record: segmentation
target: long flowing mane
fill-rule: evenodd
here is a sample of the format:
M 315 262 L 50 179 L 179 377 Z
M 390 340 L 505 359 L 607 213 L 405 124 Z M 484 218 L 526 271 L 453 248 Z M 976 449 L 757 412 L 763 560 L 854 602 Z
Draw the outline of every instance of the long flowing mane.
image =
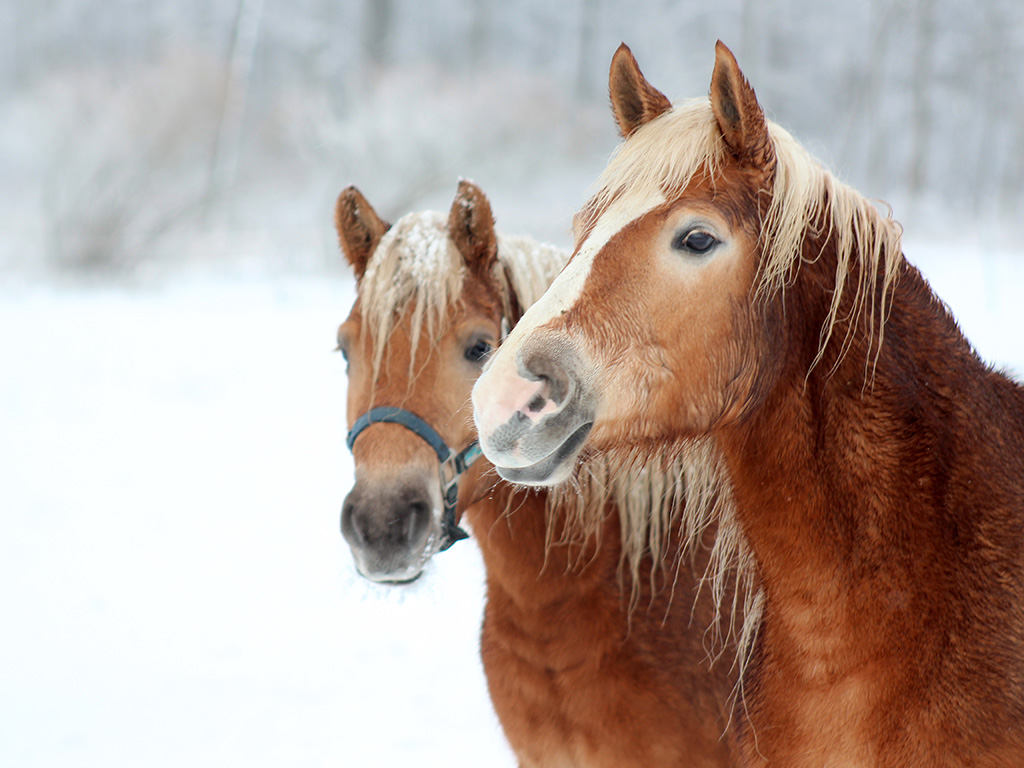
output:
M 442 322 L 446 312 L 459 301 L 466 273 L 465 261 L 449 237 L 447 215 L 428 211 L 407 214 L 387 231 L 370 260 L 360 283 L 359 294 L 365 325 L 363 330 L 373 338 L 373 380 L 377 378 L 385 347 L 396 319 L 406 312 L 411 312 L 413 346 L 410 361 L 412 367 L 416 356 L 416 346 L 424 326 L 431 337 Z M 513 305 L 528 306 L 538 299 L 564 265 L 569 255 L 563 250 L 525 238 L 498 236 L 498 259 L 492 275 L 502 297 L 506 319 L 511 325 L 518 319 L 511 315 Z

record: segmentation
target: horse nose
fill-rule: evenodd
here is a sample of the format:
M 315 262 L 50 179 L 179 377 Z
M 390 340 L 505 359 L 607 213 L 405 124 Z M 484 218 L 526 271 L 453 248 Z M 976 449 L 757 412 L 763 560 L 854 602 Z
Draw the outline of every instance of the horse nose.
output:
M 341 523 L 342 535 L 352 544 L 363 547 L 378 548 L 410 547 L 426 536 L 431 522 L 431 510 L 429 502 L 425 498 L 383 506 L 362 498 L 353 499 L 350 493 L 343 505 Z
M 581 358 L 569 340 L 552 333 L 536 333 L 524 339 L 516 349 L 507 347 L 500 349 L 490 365 L 478 379 L 473 392 L 474 416 L 483 453 L 499 468 L 519 468 L 531 466 L 551 455 L 558 446 L 564 430 L 571 425 L 570 433 L 579 427 L 580 399 L 587 382 L 580 376 Z
M 357 485 L 344 500 L 341 517 L 341 531 L 361 566 L 360 570 L 368 577 L 383 580 L 391 576 L 399 577 L 419 561 L 428 543 L 433 524 L 432 504 L 425 489 L 400 489 L 396 492 L 389 488 L 380 493 Z

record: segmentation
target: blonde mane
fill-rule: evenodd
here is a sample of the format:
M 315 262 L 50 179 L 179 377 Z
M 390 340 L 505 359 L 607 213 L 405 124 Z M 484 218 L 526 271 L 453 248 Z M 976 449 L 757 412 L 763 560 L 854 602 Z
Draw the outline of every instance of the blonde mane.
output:
M 365 322 L 363 332 L 370 334 L 373 341 L 373 381 L 377 380 L 385 348 L 397 319 L 407 312 L 411 312 L 411 331 L 410 380 L 412 376 L 417 346 L 424 327 L 431 338 L 441 326 L 448 310 L 459 302 L 467 269 L 464 258 L 449 237 L 447 215 L 428 211 L 407 214 L 392 226 L 381 240 L 370 260 L 358 287 L 361 310 Z M 502 298 L 506 320 L 512 325 L 516 319 L 510 315 L 514 297 L 524 309 L 538 299 L 567 261 L 569 255 L 563 250 L 525 238 L 507 238 L 498 236 L 498 256 L 493 275 Z

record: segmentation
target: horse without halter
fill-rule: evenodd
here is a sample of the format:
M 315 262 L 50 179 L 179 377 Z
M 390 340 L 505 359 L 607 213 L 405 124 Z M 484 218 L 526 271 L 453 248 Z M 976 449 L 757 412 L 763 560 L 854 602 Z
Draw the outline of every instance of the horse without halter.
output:
M 502 475 L 524 483 L 550 486 L 584 471 L 592 455 L 658 457 L 710 446 L 704 472 L 726 498 L 735 533 L 754 559 L 764 598 L 763 615 L 738 706 L 743 765 L 1024 766 L 1024 390 L 981 362 L 919 272 L 902 258 L 899 227 L 817 164 L 784 130 L 768 122 L 731 53 L 719 42 L 709 97 L 672 106 L 644 77 L 624 45 L 612 60 L 612 107 L 625 140 L 601 178 L 599 189 L 577 219 L 575 255 L 547 292 L 526 314 L 475 384 L 474 409 L 482 447 Z

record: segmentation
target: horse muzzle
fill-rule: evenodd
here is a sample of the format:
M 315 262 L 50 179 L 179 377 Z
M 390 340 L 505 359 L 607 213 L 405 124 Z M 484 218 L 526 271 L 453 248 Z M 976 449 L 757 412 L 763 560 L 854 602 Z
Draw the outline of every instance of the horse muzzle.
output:
M 357 570 L 367 579 L 382 583 L 403 583 L 415 580 L 422 572 L 429 559 L 441 548 L 442 538 L 440 504 L 437 492 L 432 493 L 428 482 L 408 482 L 396 485 L 383 482 L 359 481 L 344 500 L 341 517 L 341 531 L 351 549 Z
M 503 479 L 519 484 L 538 486 L 556 485 L 569 477 L 593 425 L 594 414 L 588 389 L 579 373 L 582 368 L 578 355 L 569 343 L 554 335 L 533 335 L 516 350 L 500 348 L 473 388 L 474 417 L 482 450 Z

